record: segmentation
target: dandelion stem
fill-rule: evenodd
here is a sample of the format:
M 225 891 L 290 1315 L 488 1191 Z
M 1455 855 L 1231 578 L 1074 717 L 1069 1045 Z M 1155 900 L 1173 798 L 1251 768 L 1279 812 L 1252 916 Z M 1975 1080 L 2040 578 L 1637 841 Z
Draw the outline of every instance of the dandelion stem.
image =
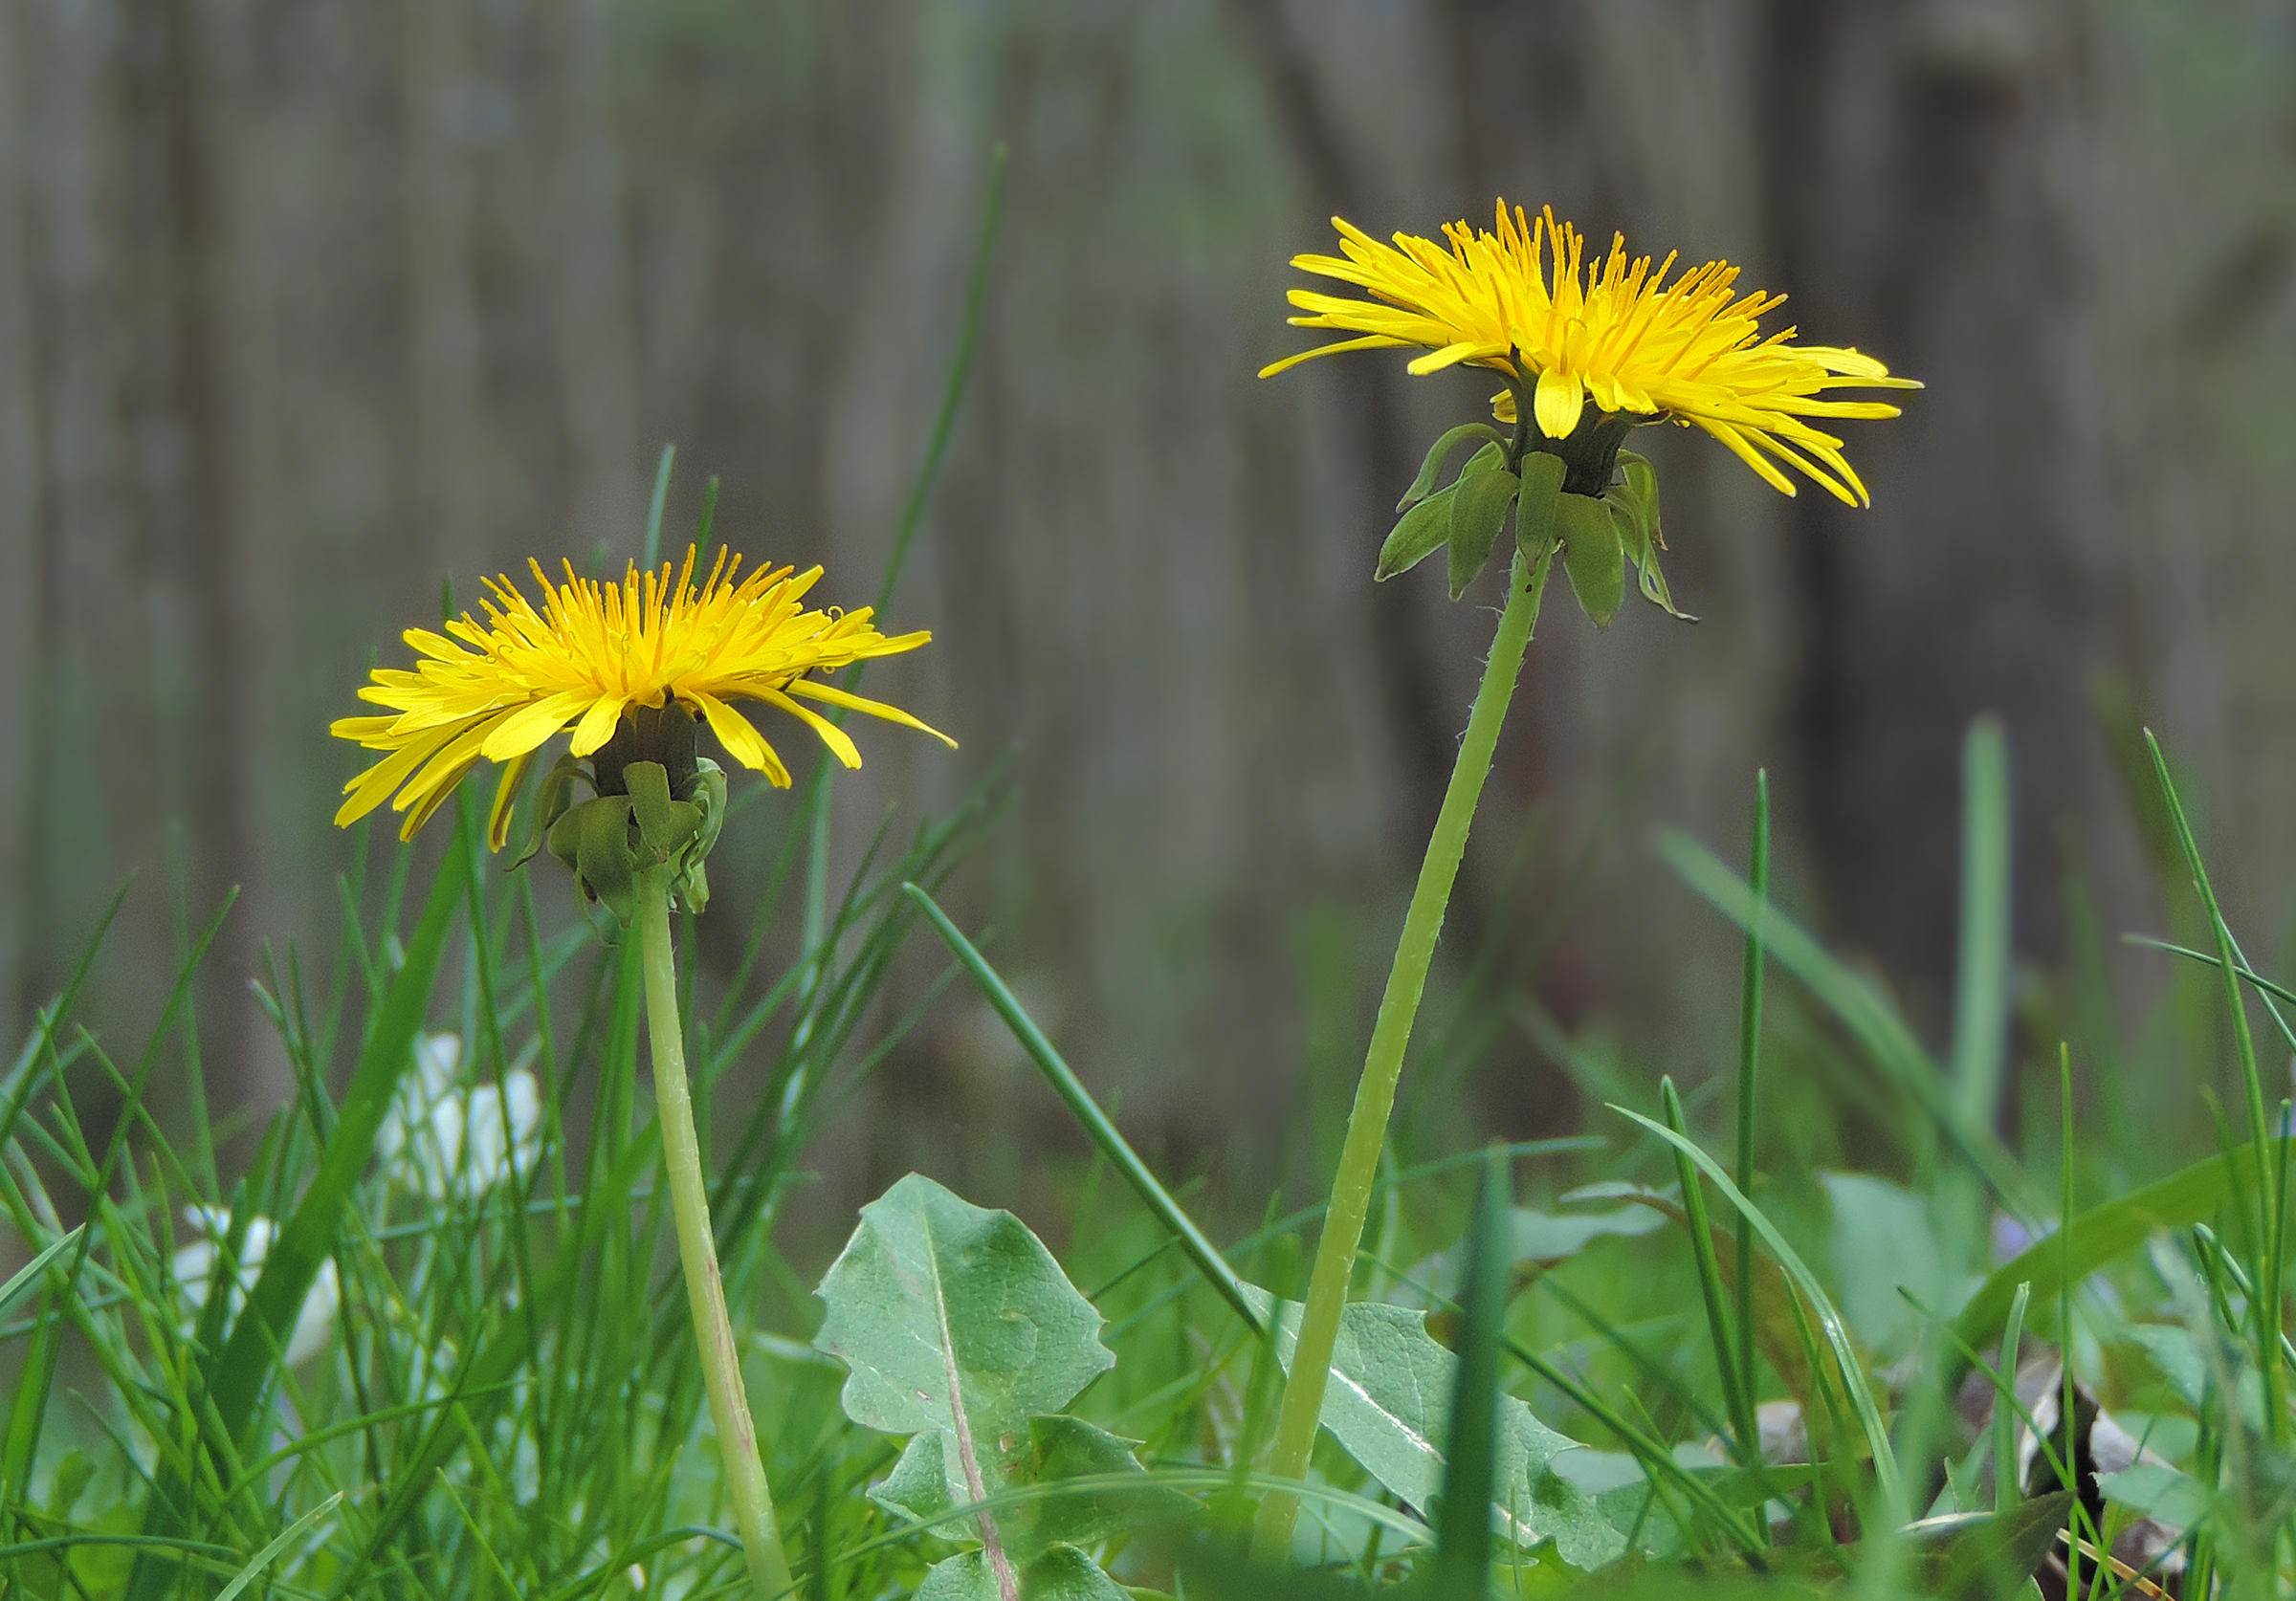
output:
M 777 1531 L 768 1483 L 761 1458 L 726 1307 L 708 1210 L 706 1185 L 688 1087 L 669 915 L 668 868 L 651 868 L 644 875 L 637 899 L 636 928 L 641 944 L 652 1064 L 664 1157 L 680 1253 L 707 1393 L 725 1469 L 725 1482 L 759 1601 L 771 1601 L 792 1590 L 790 1572 Z
M 1508 598 L 1437 821 L 1429 840 L 1383 995 L 1351 1114 L 1304 1305 L 1295 1351 L 1282 1398 L 1269 1474 L 1294 1480 L 1306 1477 L 1339 1323 L 1365 1221 L 1408 1042 L 1474 815 L 1536 617 L 1552 559 L 1552 549 L 1528 564 L 1518 552 L 1511 567 Z M 1300 1503 L 1295 1493 L 1274 1490 L 1262 1501 L 1256 1518 L 1252 1554 L 1266 1564 L 1287 1559 Z

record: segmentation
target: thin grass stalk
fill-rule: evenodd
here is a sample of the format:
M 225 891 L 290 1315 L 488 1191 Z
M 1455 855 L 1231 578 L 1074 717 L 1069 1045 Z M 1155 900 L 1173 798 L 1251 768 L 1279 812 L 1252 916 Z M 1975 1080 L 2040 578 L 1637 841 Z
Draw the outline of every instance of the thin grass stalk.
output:
M 2030 1283 L 2020 1283 L 2004 1328 L 1998 1369 L 2011 1381 L 2008 1393 L 1996 1395 L 1992 1430 L 1995 1485 L 1994 1510 L 1998 1513 L 2013 1509 L 2021 1501 L 2021 1487 L 2018 1480 L 2016 1457 L 2015 1381 L 2022 1326 L 2030 1296 Z
M 772 1501 L 740 1370 L 740 1358 L 726 1308 L 707 1203 L 707 1186 L 694 1124 L 686 1069 L 669 917 L 670 887 L 667 867 L 649 868 L 639 886 L 637 930 L 644 968 L 645 994 L 662 1144 L 662 1155 L 708 1398 L 725 1470 L 724 1480 L 759 1601 L 772 1601 L 791 1589 L 788 1565 L 776 1529 Z
M 1336 1334 L 1367 1214 L 1409 1039 L 1475 811 L 1535 621 L 1552 561 L 1551 548 L 1531 563 L 1518 551 L 1511 564 L 1508 599 L 1403 925 L 1356 1095 L 1304 1305 L 1294 1358 L 1283 1393 L 1269 1472 L 1280 1480 L 1305 1478 L 1312 1454 Z M 1300 1504 L 1295 1493 L 1277 1489 L 1261 1501 L 1251 1547 L 1257 1560 L 1271 1564 L 1288 1557 Z
M 2178 841 L 2214 933 L 2251 1122 L 2251 1136 L 2257 1154 L 2262 1209 L 2257 1235 L 2263 1293 L 2251 1299 L 2251 1315 L 2266 1437 L 2277 1443 L 2285 1437 L 2286 1422 L 2276 1358 L 2281 1326 L 2282 1256 L 2285 1207 L 2280 1167 L 2270 1161 L 2268 1128 L 2262 1081 L 2230 932 L 2156 737 L 2148 729 L 2144 736 Z
M 1739 1383 L 1741 1370 L 1725 1309 L 1726 1303 L 1698 1172 L 1678 1148 L 1674 1154 L 1693 1256 L 1718 1373 L 1734 1440 L 1734 1453 L 1742 1465 L 1753 1466 L 1760 1460 L 1760 1443 L 1749 1395 Z M 1677 1134 L 1689 1137 L 1681 1101 L 1670 1075 L 1662 1078 L 1661 1092 L 1666 1120 Z M 1740 1255 L 1739 1283 L 1751 1283 L 1753 1256 Z M 1751 1340 L 1751 1319 L 1741 1325 L 1740 1336 Z M 1741 1228 L 1750 1234 L 1752 1225 L 1741 1217 Z
M 1738 1077 L 1736 1179 L 1741 1192 L 1752 1195 L 1758 1106 L 1758 1075 L 1765 968 L 1763 912 L 1767 903 L 1770 834 L 1769 788 L 1766 769 L 1757 769 L 1749 857 L 1748 885 L 1755 904 L 1747 929 L 1742 980 Z M 1738 1272 L 1735 1292 L 1735 1327 L 1738 1332 L 1739 1388 L 1751 1408 L 1756 1396 L 1756 1343 L 1754 1337 L 1753 1275 L 1747 1268 L 1754 1261 L 1755 1233 L 1751 1219 L 1741 1214 L 1736 1224 Z

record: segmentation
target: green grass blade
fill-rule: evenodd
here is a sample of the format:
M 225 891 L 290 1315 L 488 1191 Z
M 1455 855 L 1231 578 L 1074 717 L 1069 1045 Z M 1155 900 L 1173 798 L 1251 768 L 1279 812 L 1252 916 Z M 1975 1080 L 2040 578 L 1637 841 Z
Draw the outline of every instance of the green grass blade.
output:
M 2149 729 L 2143 733 L 2163 800 L 2175 826 L 2176 838 L 2214 934 L 2250 1117 L 2251 1143 L 2258 1155 L 2263 1292 L 2252 1304 L 2256 1361 L 2263 1389 L 2263 1410 L 2269 1437 L 2277 1443 L 2286 1434 L 2286 1415 L 2279 1400 L 2281 1375 L 2278 1351 L 2282 1315 L 2282 1267 L 2285 1202 L 2282 1167 L 2267 1160 L 2270 1133 L 2258 1060 L 2231 935 L 2190 823 L 2157 740 Z
M 1769 784 L 1766 768 L 1756 774 L 1747 885 L 1754 904 L 1747 927 L 1742 974 L 1738 1078 L 1736 1180 L 1742 1192 L 1751 1195 L 1754 1184 L 1758 1109 L 1758 1079 L 1766 955 L 1764 924 L 1768 894 L 1770 830 Z M 1757 1395 L 1754 1328 L 1754 1274 L 1745 1271 L 1738 1275 L 1735 1303 L 1739 1348 L 1738 1388 L 1751 1407 Z M 1755 1258 L 1752 1221 L 1741 1214 L 1737 1224 L 1737 1254 L 1740 1263 L 1751 1263 Z
M 1489 1586 L 1499 1384 L 1499 1354 L 1510 1287 L 1510 1170 L 1505 1156 L 1496 1149 L 1488 1151 L 1468 1236 L 1456 1371 L 1446 1445 L 1441 1506 L 1436 1519 L 1438 1548 L 1433 1566 L 1435 1593 L 1462 1597 L 1482 1595 Z
M 280 1232 L 216 1365 L 212 1390 L 216 1413 L 230 1436 L 241 1436 L 321 1263 L 331 1252 L 343 1208 L 371 1157 L 374 1142 L 403 1075 L 412 1064 L 414 1039 L 425 1021 L 437 969 L 461 903 L 468 857 L 463 848 L 449 848 L 399 972 L 392 978 L 381 1011 L 346 1091 L 320 1164 L 307 1191 Z
M 1955 1110 L 1968 1127 L 1992 1129 L 1997 1119 L 2004 1064 L 2009 1003 L 2012 881 L 2010 791 L 2005 740 L 1998 721 L 1983 716 L 1972 724 L 1965 745 L 1961 905 L 1954 1030 L 1950 1069 Z
M 215 1601 L 232 1601 L 261 1575 L 265 1568 L 318 1523 L 332 1512 L 343 1498 L 344 1491 L 338 1491 L 300 1516 L 257 1553 L 216 1595 Z
M 1849 1030 L 1879 1067 L 1910 1095 L 1959 1148 L 2012 1212 L 2030 1224 L 2046 1216 L 2053 1206 L 1991 1129 L 1971 1125 L 1959 1112 L 1943 1073 L 1889 1002 L 1873 984 L 1834 958 L 1810 934 L 1772 904 L 1760 901 L 1738 876 L 1696 840 L 1670 828 L 1658 833 L 1655 848 L 1689 888 L 1744 929 L 1761 918 L 1769 953 Z
M 973 978 L 982 994 L 1110 1163 L 1125 1178 L 1142 1202 L 1171 1232 L 1203 1278 L 1257 1335 L 1268 1329 L 1232 1268 L 1139 1158 L 989 964 L 926 891 L 913 882 L 902 887 Z
M 1886 1507 L 1896 1509 L 1904 1505 L 1903 1487 L 1890 1441 L 1868 1380 L 1851 1344 L 1845 1325 L 1810 1269 L 1775 1225 L 1738 1189 L 1719 1164 L 1694 1143 L 1661 1123 L 1615 1104 L 1611 1108 L 1640 1125 L 1689 1158 L 1739 1211 L 1750 1217 L 1774 1259 L 1792 1279 L 1818 1316 L 1822 1330 L 1840 1367 L 1842 1379 L 1873 1456 L 1877 1479 Z
M 1754 1466 L 1760 1460 L 1760 1440 L 1751 1399 L 1739 1381 L 1741 1366 L 1733 1337 L 1702 1188 L 1696 1172 L 1687 1154 L 1678 1147 L 1674 1155 L 1712 1350 L 1730 1418 L 1735 1455 L 1742 1465 Z M 1670 1075 L 1661 1081 L 1662 1103 L 1668 1126 L 1687 1142 L 1689 1137 L 1681 1101 Z M 1745 1299 L 1751 1306 L 1752 1253 L 1741 1247 L 1739 1283 L 1749 1288 Z M 1752 1345 L 1751 1315 L 1738 1324 L 1737 1340 Z M 1742 1211 L 1740 1223 L 1751 1224 Z
M 2219 1156 L 2203 1159 L 2160 1181 L 2090 1210 L 2064 1225 L 2062 1238 L 2046 1237 L 1998 1269 L 1980 1287 L 1954 1320 L 1956 1337 L 1970 1348 L 1980 1348 L 1998 1336 L 2020 1283 L 2029 1283 L 2034 1300 L 2055 1297 L 2064 1273 L 2079 1280 L 2163 1230 L 2182 1229 L 2210 1218 L 2243 1187 L 2255 1183 L 2256 1151 L 2239 1146 Z M 1967 1368 L 1949 1367 L 1943 1377 L 1948 1391 L 1956 1386 Z
M 2009 1376 L 2012 1387 L 2006 1398 L 1996 1394 L 1992 1435 L 1996 1490 L 1994 1506 L 1997 1512 L 2006 1511 L 2018 1504 L 2022 1492 L 2017 1476 L 2014 1377 L 2016 1373 L 2023 1320 L 2030 1294 L 2030 1284 L 2021 1281 L 2016 1290 L 2006 1319 L 2000 1349 L 1999 1371 Z
M 675 451 L 675 444 L 665 444 L 659 457 L 643 540 L 643 566 L 650 571 L 658 565 L 660 559 L 660 537 L 668 491 L 673 473 Z
M 30 1290 L 48 1267 L 61 1255 L 77 1245 L 86 1227 L 84 1223 L 55 1239 L 0 1287 L 0 1314 L 4 1314 L 23 1295 Z

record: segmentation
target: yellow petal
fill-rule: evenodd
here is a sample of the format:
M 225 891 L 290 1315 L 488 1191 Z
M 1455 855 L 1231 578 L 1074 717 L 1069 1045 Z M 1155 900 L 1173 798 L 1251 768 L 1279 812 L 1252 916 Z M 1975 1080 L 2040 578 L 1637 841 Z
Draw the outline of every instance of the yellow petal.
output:
M 687 696 L 700 710 L 718 741 L 739 763 L 762 772 L 776 787 L 788 788 L 793 780 L 775 752 L 748 721 L 717 696 L 690 690 Z
M 587 691 L 562 691 L 509 713 L 491 733 L 481 754 L 490 760 L 504 762 L 531 753 L 562 729 L 592 697 Z
M 590 755 L 609 740 L 628 702 L 626 697 L 602 697 L 591 705 L 577 726 L 570 746 L 571 755 L 580 757 Z
M 489 849 L 498 851 L 505 847 L 514 806 L 520 784 L 533 759 L 532 750 L 516 757 L 504 766 L 497 785 L 489 819 Z
M 1539 374 L 1534 400 L 1534 418 L 1541 431 L 1548 438 L 1559 440 L 1568 438 L 1578 426 L 1584 406 L 1584 393 L 1579 379 L 1551 365 Z
M 858 749 L 843 731 L 787 695 L 770 688 L 761 688 L 753 691 L 761 698 L 780 707 L 797 716 L 810 727 L 848 769 L 857 769 L 863 764 Z
M 951 749 L 959 748 L 958 741 L 898 708 L 853 694 L 832 686 L 811 680 L 801 679 L 786 686 L 790 695 L 804 696 L 863 713 L 923 732 L 939 739 Z

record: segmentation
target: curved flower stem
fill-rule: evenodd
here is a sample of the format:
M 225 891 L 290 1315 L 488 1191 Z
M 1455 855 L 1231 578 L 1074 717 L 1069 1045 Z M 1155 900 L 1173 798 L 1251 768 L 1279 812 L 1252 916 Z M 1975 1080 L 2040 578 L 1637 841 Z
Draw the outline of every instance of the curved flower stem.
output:
M 1279 1479 L 1306 1478 L 1341 1313 L 1361 1238 L 1406 1048 L 1473 817 L 1540 604 L 1553 556 L 1552 547 L 1534 563 L 1517 554 L 1511 564 L 1508 599 L 1412 896 L 1358 1088 L 1317 1249 L 1267 1472 Z M 1300 1502 L 1294 1493 L 1275 1490 L 1262 1500 L 1255 1522 L 1253 1556 L 1265 1564 L 1287 1559 Z
M 755 1436 L 725 1302 L 707 1204 L 706 1182 L 692 1112 L 679 1017 L 671 931 L 668 869 L 656 867 L 644 873 L 637 900 L 636 925 L 644 969 L 646 1000 L 663 1152 L 679 1248 L 708 1398 L 725 1467 L 725 1482 L 759 1601 L 772 1601 L 792 1590 L 790 1571 L 777 1531 L 770 1493 Z

